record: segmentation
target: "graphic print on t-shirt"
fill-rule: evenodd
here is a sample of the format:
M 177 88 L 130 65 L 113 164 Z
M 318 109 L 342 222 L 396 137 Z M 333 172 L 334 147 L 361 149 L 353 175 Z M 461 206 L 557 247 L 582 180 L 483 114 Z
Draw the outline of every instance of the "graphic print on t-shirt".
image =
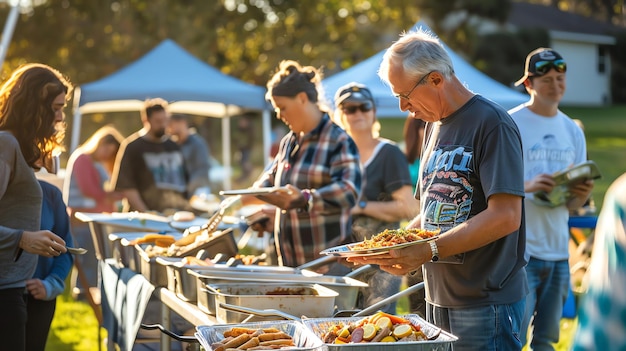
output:
M 147 152 L 143 154 L 146 165 L 152 174 L 156 188 L 164 190 L 173 190 L 184 193 L 186 184 L 184 176 L 183 161 L 182 154 L 179 152 L 169 152 L 153 153 Z
M 573 147 L 569 144 L 563 144 L 559 143 L 555 135 L 547 132 L 540 140 L 530 147 L 526 156 L 526 172 L 525 179 L 532 179 L 537 175 L 542 173 L 551 174 L 564 169 L 572 165 L 576 158 L 576 153 Z
M 422 180 L 424 208 L 423 214 L 425 221 L 423 226 L 427 229 L 440 228 L 444 232 L 468 219 L 472 203 L 473 190 L 469 181 L 473 156 L 473 151 L 463 146 L 453 146 L 449 145 L 435 150 L 424 165 Z

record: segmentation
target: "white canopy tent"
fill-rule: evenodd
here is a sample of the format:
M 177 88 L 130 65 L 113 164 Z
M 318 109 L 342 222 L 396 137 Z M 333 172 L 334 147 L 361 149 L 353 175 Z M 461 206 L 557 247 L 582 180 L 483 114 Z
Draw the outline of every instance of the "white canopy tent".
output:
M 376 105 L 376 113 L 379 118 L 392 117 L 402 117 L 408 114 L 400 110 L 398 99 L 394 97 L 389 87 L 377 75 L 385 50 L 375 55 L 343 71 L 330 76 L 322 81 L 327 100 L 332 102 L 336 91 L 345 84 L 352 82 L 356 82 L 366 85 L 372 92 Z M 528 100 L 528 96 L 504 85 L 491 78 L 474 67 L 444 44 L 443 44 L 452 61 L 455 72 L 458 78 L 467 85 L 469 89 L 499 104 L 505 108 L 509 109 Z M 425 30 L 433 32 L 426 24 L 421 21 L 414 26 L 414 30 L 421 27 Z
M 223 185 L 224 189 L 231 189 L 231 145 L 230 117 L 249 111 L 262 111 L 263 140 L 265 160 L 269 158 L 270 140 L 270 113 L 265 97 L 265 88 L 249 84 L 224 74 L 190 54 L 171 40 L 167 39 L 139 59 L 116 72 L 97 81 L 86 84 L 76 88 L 74 98 L 74 116 L 70 148 L 71 152 L 78 147 L 81 127 L 81 119 L 84 114 L 95 113 L 133 111 L 140 111 L 146 99 L 160 97 L 170 102 L 170 112 L 222 118 L 222 155 L 224 167 L 227 173 L 224 178 Z

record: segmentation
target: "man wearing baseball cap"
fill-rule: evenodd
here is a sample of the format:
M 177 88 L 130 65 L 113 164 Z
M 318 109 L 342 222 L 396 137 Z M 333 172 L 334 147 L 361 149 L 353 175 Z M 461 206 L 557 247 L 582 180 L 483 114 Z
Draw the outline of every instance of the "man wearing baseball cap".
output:
M 529 349 L 534 350 L 554 350 L 552 344 L 558 342 L 563 305 L 568 295 L 570 284 L 568 257 L 569 229 L 568 225 L 569 211 L 577 209 L 585 203 L 593 188 L 593 182 L 589 180 L 570 187 L 570 198 L 564 203 L 557 205 L 543 203 L 534 198 L 534 193 L 541 191 L 549 193 L 553 190 L 556 184 L 552 176 L 556 172 L 586 161 L 586 142 L 582 129 L 570 118 L 557 108 L 566 89 L 566 63 L 562 56 L 551 48 L 537 48 L 526 57 L 524 76 L 514 84 L 523 84 L 530 97 L 529 101 L 510 110 L 509 113 L 517 124 L 521 134 L 524 162 L 524 182 L 526 217 L 526 258 L 528 262 L 526 269 L 530 292 L 527 296 L 525 314 L 520 331 L 523 343 L 526 342 L 528 329 L 532 321 L 533 327 Z

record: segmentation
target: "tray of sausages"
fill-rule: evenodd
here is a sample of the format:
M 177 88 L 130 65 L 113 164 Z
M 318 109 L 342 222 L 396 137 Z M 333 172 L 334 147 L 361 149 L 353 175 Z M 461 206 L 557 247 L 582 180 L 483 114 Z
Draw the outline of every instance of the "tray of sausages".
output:
M 227 324 L 207 326 L 197 326 L 195 336 L 203 347 L 208 351 L 264 350 L 310 350 L 321 351 L 326 349 L 322 341 L 309 329 L 302 324 L 296 321 L 269 321 L 235 324 Z

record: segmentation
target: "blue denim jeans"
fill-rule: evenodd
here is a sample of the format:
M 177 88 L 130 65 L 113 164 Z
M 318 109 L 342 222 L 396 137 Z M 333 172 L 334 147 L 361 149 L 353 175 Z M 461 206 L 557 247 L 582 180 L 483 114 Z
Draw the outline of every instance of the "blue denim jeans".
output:
M 428 321 L 436 325 L 458 337 L 458 341 L 453 344 L 452 351 L 473 351 L 477 350 L 486 351 L 514 351 L 521 350 L 520 329 L 524 312 L 525 298 L 511 304 L 479 306 L 474 308 L 456 308 L 452 309 L 437 307 L 428 303 L 426 311 Z
M 522 327 L 522 342 L 526 344 L 529 326 L 533 325 L 529 348 L 535 351 L 554 350 L 553 343 L 557 343 L 559 339 L 560 325 L 564 304 L 568 295 L 570 284 L 570 274 L 568 260 L 556 261 L 545 261 L 531 257 L 526 268 L 530 293 L 526 297 L 526 310 Z

